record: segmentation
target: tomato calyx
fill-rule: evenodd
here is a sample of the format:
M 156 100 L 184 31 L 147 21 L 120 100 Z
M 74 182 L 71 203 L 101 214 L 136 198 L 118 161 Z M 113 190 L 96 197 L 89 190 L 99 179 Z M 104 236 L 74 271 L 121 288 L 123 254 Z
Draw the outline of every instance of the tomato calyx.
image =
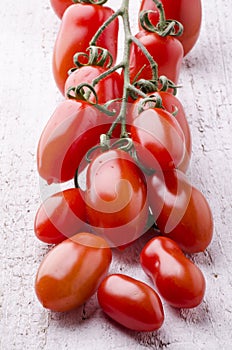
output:
M 173 36 L 177 37 L 182 35 L 184 29 L 182 24 L 179 21 L 171 19 L 166 19 L 164 10 L 163 5 L 160 1 L 156 0 L 153 0 L 155 3 L 159 12 L 159 21 L 156 26 L 152 23 L 149 17 L 150 13 L 151 14 L 155 12 L 152 10 L 144 10 L 140 12 L 139 17 L 140 24 L 143 29 L 149 32 L 156 33 L 160 36 L 163 37 L 169 36 Z

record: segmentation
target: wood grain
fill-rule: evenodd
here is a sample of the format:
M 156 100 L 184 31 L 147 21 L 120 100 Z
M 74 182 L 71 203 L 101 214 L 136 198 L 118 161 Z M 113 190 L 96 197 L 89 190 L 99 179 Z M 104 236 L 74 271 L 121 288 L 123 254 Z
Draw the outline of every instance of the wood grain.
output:
M 214 2 L 210 0 L 203 0 L 203 21 L 200 39 L 195 47 L 184 60 L 181 76 L 181 83 L 183 87 L 179 92 L 179 96 L 186 110 L 192 133 L 193 149 L 191 166 L 188 173 L 193 183 L 204 193 L 212 208 L 215 225 L 213 242 L 205 253 L 196 254 L 192 258 L 204 272 L 207 282 L 207 289 L 204 301 L 198 308 L 191 310 L 174 310 L 164 303 L 166 317 L 164 325 L 158 332 L 148 333 L 139 333 L 125 330 L 105 317 L 99 308 L 95 296 L 83 307 L 74 312 L 62 314 L 52 313 L 43 309 L 36 299 L 33 286 L 36 271 L 40 261 L 49 248 L 34 237 L 33 227 L 34 215 L 45 193 L 54 192 L 56 188 L 48 189 L 39 179 L 36 169 L 36 148 L 41 131 L 56 106 L 62 99 L 52 78 L 51 65 L 52 50 L 60 22 L 51 9 L 49 0 L 22 1 L 2 2 L 0 10 L 0 137 L 1 141 L 0 160 L 1 231 L 0 238 L 1 255 L 0 294 L 0 342 L 2 350 L 43 349 L 48 350 L 56 348 L 60 350 L 88 349 L 92 350 L 109 349 L 123 349 L 214 350 L 218 349 L 227 350 L 231 349 L 232 333 L 232 203 L 232 91 L 231 87 L 232 75 L 231 61 L 232 55 L 232 42 L 231 1 L 221 0 Z M 122 272 L 151 284 L 138 265 L 138 256 L 143 243 L 143 239 L 134 246 L 128 249 L 126 254 L 115 252 L 111 272 Z M 136 32 L 136 15 L 139 4 L 139 0 L 134 0 L 131 12 L 133 20 L 132 27 Z M 117 6 L 118 1 L 111 0 L 108 5 Z

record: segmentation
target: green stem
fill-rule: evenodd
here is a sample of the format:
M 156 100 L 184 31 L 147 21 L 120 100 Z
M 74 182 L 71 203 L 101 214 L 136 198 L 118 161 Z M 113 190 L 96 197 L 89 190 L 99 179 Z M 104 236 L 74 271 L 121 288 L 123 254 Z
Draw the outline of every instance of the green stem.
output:
M 99 37 L 109 24 L 114 21 L 117 17 L 121 16 L 121 9 L 119 9 L 101 25 L 91 40 L 89 44 L 91 46 L 97 45 L 96 44 L 96 43 Z
M 164 8 L 162 3 L 158 0 L 153 0 L 153 1 L 156 5 L 157 9 L 158 7 L 159 15 L 159 23 L 161 30 L 163 30 L 165 26 L 166 20 Z
M 117 71 L 119 69 L 124 67 L 123 63 L 120 63 L 116 65 L 117 66 L 112 67 L 100 75 L 92 81 L 92 85 L 94 86 L 100 81 L 115 71 Z

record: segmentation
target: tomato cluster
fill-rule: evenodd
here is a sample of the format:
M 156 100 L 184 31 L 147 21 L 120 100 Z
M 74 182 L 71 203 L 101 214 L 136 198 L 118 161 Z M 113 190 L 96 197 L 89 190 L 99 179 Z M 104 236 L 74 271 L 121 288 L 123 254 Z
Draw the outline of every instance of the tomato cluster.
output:
M 201 19 L 201 1 L 179 0 L 173 5 L 172 0 L 154 1 L 142 0 L 140 16 L 140 32 L 134 36 L 128 35 L 129 26 L 124 25 L 127 60 L 117 65 L 118 25 L 118 16 L 124 16 L 124 24 L 128 20 L 128 0 L 123 0 L 123 6 L 118 14 L 104 4 L 106 0 L 83 0 L 71 1 L 51 0 L 52 7 L 62 20 L 53 53 L 53 72 L 56 83 L 65 98 L 57 107 L 43 130 L 38 144 L 37 161 L 39 175 L 49 183 L 62 183 L 74 179 L 74 187 L 56 193 L 46 199 L 38 209 L 34 223 L 35 234 L 43 242 L 55 245 L 41 263 L 36 276 L 35 288 L 38 299 L 45 308 L 56 311 L 67 311 L 83 305 L 96 291 L 100 306 L 108 316 L 129 329 L 140 331 L 151 331 L 159 329 L 165 320 L 162 299 L 172 306 L 178 308 L 193 308 L 200 304 L 204 297 L 205 289 L 205 279 L 200 269 L 185 255 L 204 251 L 212 241 L 213 221 L 209 204 L 201 192 L 192 185 L 186 174 L 191 156 L 191 134 L 183 106 L 175 95 L 183 56 L 193 47 L 199 34 Z M 153 232 L 153 238 L 147 242 L 141 252 L 139 261 L 142 268 L 152 281 L 154 288 L 129 276 L 115 273 L 108 274 L 114 248 L 123 251 L 143 235 L 148 236 L 146 231 Z M 85 185 L 80 188 L 78 181 L 80 171 L 85 173 Z M 181 40 L 175 37 L 183 31 L 178 21 L 182 21 L 186 29 Z

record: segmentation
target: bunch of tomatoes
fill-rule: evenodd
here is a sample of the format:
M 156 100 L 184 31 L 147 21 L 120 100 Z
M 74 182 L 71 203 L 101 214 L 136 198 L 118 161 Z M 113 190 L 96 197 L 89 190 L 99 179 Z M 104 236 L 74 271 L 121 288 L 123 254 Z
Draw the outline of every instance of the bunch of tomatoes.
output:
M 115 12 L 105 5 L 106 0 L 51 0 L 51 4 L 58 16 L 62 19 L 53 54 L 53 74 L 58 87 L 65 99 L 58 105 L 43 131 L 38 144 L 37 161 L 39 174 L 48 184 L 68 182 L 74 178 L 74 185 L 47 198 L 38 209 L 34 225 L 35 234 L 43 242 L 54 245 L 39 266 L 35 283 L 37 297 L 44 307 L 56 311 L 67 311 L 82 306 L 96 291 L 100 306 L 107 315 L 127 328 L 139 331 L 152 331 L 160 328 L 164 320 L 163 300 L 175 308 L 194 308 L 204 299 L 205 281 L 202 271 L 185 255 L 204 251 L 212 241 L 213 221 L 209 204 L 201 192 L 192 185 L 186 174 L 191 157 L 191 136 L 184 109 L 176 94 L 179 75 L 183 58 L 193 47 L 198 37 L 201 23 L 201 1 L 173 0 L 142 0 L 139 16 L 139 31 L 134 37 L 131 33 L 128 8 L 129 0 L 122 0 L 122 6 Z M 154 288 L 130 276 L 119 274 L 108 274 L 114 249 L 119 249 L 122 254 L 142 236 L 146 237 L 148 231 L 153 234 L 140 253 L 140 265 L 153 282 Z M 124 53 L 121 63 L 117 61 L 119 16 L 122 16 L 125 34 Z M 84 186 L 79 185 L 80 174 L 84 175 Z

